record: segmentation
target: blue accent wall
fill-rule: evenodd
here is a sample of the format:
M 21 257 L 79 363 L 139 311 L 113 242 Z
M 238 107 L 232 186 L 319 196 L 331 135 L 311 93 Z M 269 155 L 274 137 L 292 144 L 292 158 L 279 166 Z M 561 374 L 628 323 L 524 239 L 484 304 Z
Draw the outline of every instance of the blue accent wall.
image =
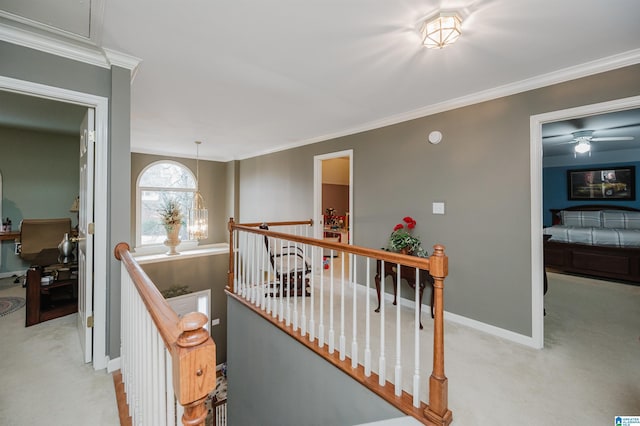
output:
M 589 204 L 597 204 L 617 206 L 624 206 L 640 208 L 638 179 L 640 178 L 640 162 L 632 161 L 633 162 L 615 163 L 604 163 L 574 166 L 548 167 L 543 169 L 543 226 L 551 226 L 551 217 L 550 208 L 561 208 Z M 636 196 L 636 201 L 617 201 L 601 199 L 597 200 L 571 201 L 568 198 L 567 181 L 567 170 L 580 169 L 630 166 L 631 165 L 636 166 L 636 176 L 635 180 Z

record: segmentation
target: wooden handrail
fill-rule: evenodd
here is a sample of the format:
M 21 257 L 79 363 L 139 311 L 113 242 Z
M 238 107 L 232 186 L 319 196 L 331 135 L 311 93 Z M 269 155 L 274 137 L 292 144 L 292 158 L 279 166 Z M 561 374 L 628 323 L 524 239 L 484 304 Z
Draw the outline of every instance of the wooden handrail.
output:
M 433 370 L 429 380 L 429 403 L 423 408 L 421 413 L 416 413 L 416 409 L 409 405 L 405 406 L 396 398 L 390 395 L 387 399 L 398 408 L 428 424 L 445 426 L 450 424 L 452 420 L 452 412 L 448 408 L 448 380 L 445 374 L 444 363 L 444 281 L 448 274 L 448 258 L 445 253 L 445 247 L 438 244 L 433 246 L 433 254 L 428 258 L 422 258 L 383 250 L 373 249 L 313 238 L 255 228 L 260 225 L 256 223 L 246 224 L 236 224 L 232 217 L 227 225 L 230 233 L 230 243 L 229 268 L 227 292 L 254 310 L 254 306 L 235 295 L 234 258 L 234 252 L 233 235 L 236 230 L 285 240 L 367 257 L 417 268 L 428 271 L 434 280 L 433 288 L 434 294 L 434 325 Z M 323 349 L 300 338 L 300 341 L 336 365 L 344 362 L 333 360 L 334 356 L 325 354 Z M 360 381 L 370 389 L 382 396 L 387 397 L 386 392 L 381 390 L 370 380 Z M 296 224 L 313 224 L 305 221 L 303 222 L 275 222 L 267 223 L 268 226 L 275 226 Z M 272 317 L 258 310 L 256 311 L 282 328 L 287 329 Z M 351 367 L 342 370 L 353 376 Z M 291 334 L 296 334 L 291 330 L 286 330 Z
M 256 228 L 256 226 L 263 224 L 270 226 L 285 226 L 293 224 L 311 225 L 314 221 L 265 222 L 258 224 L 254 223 L 246 224 L 236 224 L 232 217 L 228 224 L 228 228 L 230 235 L 230 253 L 227 289 L 233 292 L 234 286 L 234 277 L 233 234 L 235 230 L 239 230 L 274 238 L 311 245 L 332 250 L 374 258 L 387 262 L 398 263 L 405 266 L 415 267 L 427 271 L 431 271 L 430 258 L 424 258 L 396 253 L 378 249 L 374 249 L 335 242 L 327 240 L 301 236 Z M 434 247 L 441 247 L 444 251 L 444 246 L 436 245 Z
M 122 242 L 117 244 L 114 250 L 115 257 L 122 262 L 132 280 L 164 343 L 171 355 L 173 369 L 172 373 L 175 396 L 178 401 L 185 409 L 182 421 L 184 425 L 204 425 L 207 413 L 205 405 L 206 398 L 216 385 L 216 346 L 204 326 L 209 322 L 207 316 L 201 313 L 195 312 L 189 313 L 180 318 L 167 302 L 152 281 L 142 269 L 130 252 L 130 246 L 126 243 Z

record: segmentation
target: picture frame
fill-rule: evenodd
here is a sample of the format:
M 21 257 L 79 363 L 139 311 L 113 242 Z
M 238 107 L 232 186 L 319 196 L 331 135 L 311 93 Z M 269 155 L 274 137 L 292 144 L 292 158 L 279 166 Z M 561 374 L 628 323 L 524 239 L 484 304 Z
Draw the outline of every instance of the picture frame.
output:
M 635 166 L 619 166 L 617 167 L 610 167 L 594 168 L 574 170 L 567 170 L 568 200 L 597 200 L 620 201 L 635 201 Z

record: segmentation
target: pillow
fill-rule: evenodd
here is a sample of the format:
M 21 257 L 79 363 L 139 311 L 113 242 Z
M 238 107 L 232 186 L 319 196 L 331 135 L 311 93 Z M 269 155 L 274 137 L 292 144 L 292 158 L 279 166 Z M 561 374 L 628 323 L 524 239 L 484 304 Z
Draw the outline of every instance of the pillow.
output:
M 601 211 L 561 211 L 562 224 L 567 226 L 590 227 L 602 227 L 601 218 Z
M 603 227 L 607 228 L 626 229 L 640 229 L 640 212 L 608 210 L 603 210 L 602 215 Z

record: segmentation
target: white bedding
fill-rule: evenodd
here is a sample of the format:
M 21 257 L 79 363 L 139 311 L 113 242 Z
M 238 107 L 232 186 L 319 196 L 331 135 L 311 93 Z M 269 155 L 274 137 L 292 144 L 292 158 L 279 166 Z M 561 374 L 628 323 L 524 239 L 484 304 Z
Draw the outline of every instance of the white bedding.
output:
M 619 229 L 596 227 L 585 227 L 562 225 L 555 225 L 555 226 L 544 228 L 544 234 L 551 235 L 550 241 L 586 244 L 591 245 L 596 245 L 620 247 L 640 247 L 640 229 Z

